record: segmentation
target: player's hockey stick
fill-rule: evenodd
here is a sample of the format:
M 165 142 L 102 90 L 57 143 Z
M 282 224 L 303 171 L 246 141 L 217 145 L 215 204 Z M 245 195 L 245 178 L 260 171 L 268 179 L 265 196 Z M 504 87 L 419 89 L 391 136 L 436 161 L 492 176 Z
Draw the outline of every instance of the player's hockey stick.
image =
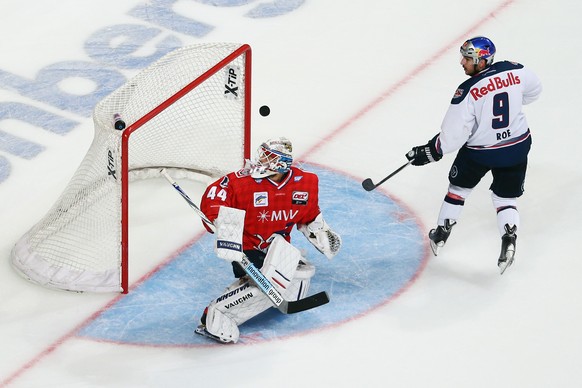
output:
M 362 183 L 363 188 L 367 191 L 371 191 L 373 190 L 398 173 L 406 167 L 411 164 L 414 159 L 411 159 L 406 163 L 398 168 L 386 177 L 379 182 L 375 184 L 373 182 L 370 178 L 365 179 Z
M 320 306 L 329 302 L 329 296 L 325 291 L 294 301 L 285 300 L 280 293 L 272 284 L 245 255 L 240 264 L 246 273 L 261 290 L 271 301 L 278 310 L 285 314 L 291 314 L 311 309 Z M 164 168 L 160 172 L 172 185 L 176 190 L 204 222 L 214 230 L 214 225 L 201 210 L 169 175 Z

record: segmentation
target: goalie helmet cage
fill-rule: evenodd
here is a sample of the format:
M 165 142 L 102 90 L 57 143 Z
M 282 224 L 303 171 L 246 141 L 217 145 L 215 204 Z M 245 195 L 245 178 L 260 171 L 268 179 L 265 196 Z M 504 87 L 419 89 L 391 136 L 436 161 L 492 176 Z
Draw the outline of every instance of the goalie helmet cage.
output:
M 242 167 L 250 154 L 251 49 L 249 45 L 233 43 L 213 43 L 194 45 L 174 50 L 150 65 L 97 104 L 93 112 L 95 135 L 88 151 L 63 193 L 45 216 L 18 240 L 11 253 L 11 265 L 27 279 L 47 287 L 72 291 L 113 292 L 128 293 L 129 181 L 158 176 L 163 167 L 184 178 L 205 175 L 215 178 Z M 126 128 L 117 130 L 114 121 L 120 117 L 128 124 Z

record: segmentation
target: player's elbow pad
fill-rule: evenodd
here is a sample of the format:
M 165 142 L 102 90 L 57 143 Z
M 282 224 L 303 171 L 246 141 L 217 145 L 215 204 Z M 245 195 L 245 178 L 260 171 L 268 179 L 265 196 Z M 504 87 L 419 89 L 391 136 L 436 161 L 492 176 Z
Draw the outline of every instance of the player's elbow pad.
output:
M 338 234 L 331 230 L 329 226 L 325 221 L 321 213 L 313 220 L 313 221 L 307 224 L 299 224 L 297 227 L 317 250 L 324 254 L 328 259 L 332 259 L 340 250 L 342 242 L 341 238 Z

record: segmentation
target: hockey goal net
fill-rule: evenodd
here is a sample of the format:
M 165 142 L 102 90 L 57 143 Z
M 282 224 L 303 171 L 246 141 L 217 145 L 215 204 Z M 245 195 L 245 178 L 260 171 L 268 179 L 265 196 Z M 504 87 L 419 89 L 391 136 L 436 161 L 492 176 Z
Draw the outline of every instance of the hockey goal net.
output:
M 47 287 L 76 291 L 109 292 L 128 292 L 128 197 L 130 180 L 156 176 L 162 168 L 189 173 L 216 177 L 242 167 L 250 152 L 250 105 L 251 49 L 247 44 L 215 43 L 194 45 L 175 50 L 152 64 L 97 104 L 93 113 L 95 132 L 93 141 L 85 157 L 62 194 L 46 215 L 17 242 L 11 253 L 11 263 L 18 272 L 31 281 Z M 125 129 L 116 129 L 115 118 L 121 118 L 126 124 Z

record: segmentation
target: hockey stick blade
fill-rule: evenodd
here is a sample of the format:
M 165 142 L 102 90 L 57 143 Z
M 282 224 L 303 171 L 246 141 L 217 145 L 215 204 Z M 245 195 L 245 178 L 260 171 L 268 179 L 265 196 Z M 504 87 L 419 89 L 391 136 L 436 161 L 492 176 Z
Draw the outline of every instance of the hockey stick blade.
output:
M 372 180 L 369 178 L 365 179 L 362 183 L 362 187 L 367 191 L 371 191 L 373 190 L 392 177 L 398 173 L 406 167 L 411 164 L 414 159 L 413 159 L 408 161 L 408 162 L 401 166 L 386 177 L 376 184 L 374 184 Z
M 286 314 L 291 314 L 300 312 L 308 310 L 326 304 L 330 301 L 328 294 L 324 291 L 315 294 L 295 301 L 285 301 L 277 308 L 282 312 Z
M 371 191 L 375 189 L 377 187 L 370 178 L 366 178 L 362 183 L 363 188 L 367 191 Z

